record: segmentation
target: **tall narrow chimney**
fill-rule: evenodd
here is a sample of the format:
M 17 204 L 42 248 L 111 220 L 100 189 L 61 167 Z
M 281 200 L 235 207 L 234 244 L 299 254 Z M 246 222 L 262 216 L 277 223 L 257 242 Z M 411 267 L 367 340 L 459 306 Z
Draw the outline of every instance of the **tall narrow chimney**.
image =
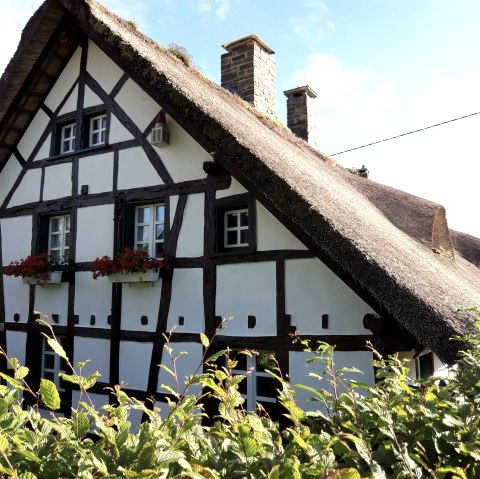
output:
M 316 146 L 316 114 L 314 100 L 318 95 L 307 85 L 283 92 L 287 98 L 287 126 L 294 134 L 303 139 L 313 146 Z
M 275 53 L 267 45 L 254 34 L 247 36 L 221 46 L 228 52 L 221 56 L 221 86 L 236 93 L 249 102 L 258 110 L 271 116 L 276 116 L 275 100 L 276 88 L 276 66 L 275 61 L 271 55 Z

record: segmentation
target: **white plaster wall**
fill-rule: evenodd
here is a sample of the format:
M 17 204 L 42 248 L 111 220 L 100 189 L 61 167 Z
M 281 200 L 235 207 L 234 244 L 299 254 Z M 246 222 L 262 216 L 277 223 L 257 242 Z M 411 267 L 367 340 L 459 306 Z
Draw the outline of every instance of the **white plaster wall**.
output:
M 96 106 L 103 105 L 103 103 L 99 97 L 87 86 L 85 86 L 84 101 L 83 105 L 85 109 L 86 108 Z
M 72 164 L 69 163 L 49 166 L 45 168 L 45 174 L 43 194 L 43 201 L 48 200 L 71 196 L 72 192 Z
M 134 138 L 132 134 L 123 126 L 115 116 L 115 115 L 111 114 L 110 121 L 108 139 L 109 144 L 113 144 L 118 142 L 130 140 Z
M 416 352 L 415 350 L 410 350 L 412 351 L 401 351 L 397 353 L 400 360 L 401 359 L 407 359 L 410 361 L 409 364 L 409 370 L 408 377 L 412 379 L 412 380 L 416 379 L 416 374 L 415 361 L 414 356 Z
M 21 365 L 25 365 L 26 340 L 27 336 L 26 332 L 8 331 L 6 332 L 7 348 L 7 354 L 9 358 L 17 358 Z
M 216 193 L 216 198 L 222 198 L 231 196 L 239 194 L 243 194 L 247 192 L 247 191 L 236 179 L 232 178 L 230 187 L 228 189 L 222 190 L 218 190 Z
M 19 163 L 14 155 L 11 155 L 5 166 L 0 174 L 0 205 L 2 204 L 5 198 L 10 191 L 13 185 L 16 180 L 22 169 L 21 165 Z
M 38 168 L 27 171 L 11 199 L 8 205 L 9 207 L 39 201 L 40 196 L 41 176 L 41 169 Z
M 176 362 L 176 367 L 178 382 L 178 388 L 174 378 L 166 371 L 161 367 L 159 371 L 158 391 L 162 393 L 168 393 L 168 391 L 161 387 L 163 384 L 169 386 L 175 391 L 184 392 L 186 384 L 186 377 L 194 374 L 197 370 L 201 361 L 203 353 L 203 349 L 202 344 L 190 342 L 177 342 L 168 344 L 172 349 L 172 357 L 184 352 L 188 354 L 181 356 Z M 174 372 L 174 367 L 171 359 L 165 348 L 162 355 L 162 364 Z M 189 388 L 189 394 L 199 394 L 201 390 L 200 386 L 196 385 Z M 204 372 L 200 366 L 199 374 Z
M 23 136 L 18 145 L 18 150 L 25 160 L 29 160 L 28 159 L 43 133 L 49 122 L 49 117 L 41 110 L 39 110 L 30 124 L 27 130 Z
M 154 147 L 175 183 L 178 182 L 204 178 L 207 176 L 203 169 L 203 162 L 212 160 L 211 156 L 182 129 L 182 128 L 168 116 L 167 121 L 170 131 L 170 142 L 169 146 L 160 148 Z
M 257 201 L 256 203 L 257 223 L 257 248 L 259 251 L 268 250 L 279 250 L 284 249 L 303 250 L 307 249 L 291 232 Z
M 203 268 L 189 269 L 184 269 L 176 268 L 173 274 L 172 293 L 167 329 L 169 330 L 176 324 L 176 332 L 180 332 L 199 333 L 204 331 L 203 281 Z M 184 326 L 179 326 L 179 316 L 183 316 L 184 320 Z
M 62 283 L 58 284 L 47 284 L 44 286 L 35 286 L 35 298 L 34 309 L 47 317 L 40 318 L 54 325 L 52 318 L 52 314 L 58 314 L 59 318 L 58 325 L 67 326 L 68 302 L 68 283 Z
M 33 216 L 18 216 L 20 217 L 9 218 L 0 220 L 2 236 L 2 258 L 4 266 L 12 261 L 17 261 L 29 255 L 31 251 L 32 217 Z
M 231 336 L 271 336 L 276 335 L 276 267 L 274 262 L 259 262 L 228 265 L 221 265 L 217 267 L 216 314 L 225 317 L 233 317 L 233 319 L 227 322 L 226 328 L 220 334 Z M 256 327 L 248 329 L 248 315 L 254 315 L 256 319 Z
M 153 346 L 152 343 L 144 343 L 129 341 L 120 341 L 119 373 L 120 382 L 125 382 L 128 388 L 145 391 L 147 387 L 149 370 L 152 351 Z
M 45 159 L 50 157 L 50 153 L 52 137 L 50 133 L 45 140 L 35 156 L 34 161 L 37 161 Z
M 83 369 L 82 374 L 84 377 L 90 375 L 98 371 L 102 376 L 96 380 L 109 383 L 110 346 L 110 342 L 108 339 L 104 339 L 84 337 L 80 337 L 76 336 L 74 340 L 74 359 L 73 364 L 76 369 L 77 362 L 89 361 Z
M 88 52 L 86 69 L 96 80 L 107 93 L 111 93 L 110 92 L 121 77 L 123 72 L 96 44 L 89 40 L 88 45 Z
M 169 205 L 170 223 L 170 228 L 173 224 L 173 223 L 178 202 L 179 197 L 177 195 L 173 196 L 169 196 Z
M 44 104 L 53 111 L 57 108 L 67 93 L 78 77 L 80 68 L 81 47 L 78 47 L 74 54 L 62 72 L 59 78 L 53 87 L 45 100 Z
M 3 277 L 5 304 L 5 320 L 8 322 L 13 322 L 14 314 L 18 313 L 20 316 L 19 323 L 25 323 L 28 321 L 29 300 L 29 286 L 24 284 L 21 277 L 16 278 L 9 276 L 5 276 Z
M 343 334 L 371 334 L 363 326 L 363 318 L 366 313 L 373 313 L 372 309 L 351 290 L 317 258 L 310 259 L 296 259 L 286 261 L 285 266 L 286 289 L 285 293 L 286 303 L 286 313 L 291 315 L 292 325 L 296 326 L 300 334 L 320 334 L 324 335 Z M 321 329 L 321 314 L 329 314 L 328 329 Z
M 113 188 L 113 163 L 114 154 L 112 152 L 86 157 L 79 159 L 79 170 L 78 193 L 80 193 L 82 185 L 89 185 L 89 194 L 111 191 Z
M 62 107 L 59 113 L 60 115 L 67 114 L 73 112 L 77 110 L 78 94 L 78 86 L 76 86 L 68 97 L 66 101 Z
M 194 194 L 188 196 L 182 224 L 178 240 L 176 257 L 194 257 L 203 256 L 204 216 L 204 194 Z
M 325 371 L 324 365 L 320 362 L 311 363 L 307 365 L 305 361 L 313 355 L 311 353 L 299 352 L 289 352 L 290 381 L 292 385 L 301 384 L 312 387 L 317 390 L 323 389 L 332 392 L 332 388 L 325 378 L 319 381 L 317 378 L 308 376 L 309 373 L 323 375 Z M 375 384 L 373 367 L 371 363 L 374 357 L 370 351 L 356 351 L 352 352 L 336 351 L 334 354 L 335 370 L 345 367 L 355 367 L 364 373 L 348 373 L 343 377 L 352 379 L 369 384 L 371 386 Z M 295 388 L 297 395 L 297 404 L 305 410 L 310 411 L 319 409 L 324 410 L 319 402 L 312 402 L 308 400 L 313 395 L 309 392 L 299 388 Z
M 133 121 L 142 132 L 143 132 L 160 111 L 161 107 L 142 89 L 132 80 L 130 78 L 123 86 L 118 94 L 115 98 L 115 100 Z
M 76 260 L 79 262 L 93 261 L 95 258 L 113 254 L 113 225 L 114 207 L 111 205 L 105 205 L 82 208 L 78 208 L 77 227 Z
M 78 327 L 86 327 L 109 328 L 107 321 L 107 317 L 111 314 L 111 298 L 112 288 L 111 284 L 106 277 L 100 277 L 93 281 L 91 272 L 77 272 L 75 275 L 75 312 L 79 317 L 79 322 Z M 95 326 L 90 326 L 90 316 L 95 314 Z
M 144 151 L 141 147 L 127 149 L 119 151 L 118 189 L 125 189 L 159 185 L 164 183 L 150 162 Z
M 122 317 L 121 326 L 123 330 L 149 331 L 153 333 L 156 329 L 160 300 L 162 279 L 155 282 L 139 283 L 125 283 L 122 289 Z M 141 324 L 141 316 L 147 316 L 149 322 L 145 326 Z

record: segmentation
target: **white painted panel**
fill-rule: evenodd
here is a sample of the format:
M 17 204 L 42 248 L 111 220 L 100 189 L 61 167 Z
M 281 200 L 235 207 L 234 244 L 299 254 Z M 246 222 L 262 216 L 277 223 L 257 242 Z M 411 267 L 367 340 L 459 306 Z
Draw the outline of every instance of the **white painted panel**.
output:
M 54 325 L 51 314 L 57 314 L 59 317 L 58 325 L 67 326 L 68 316 L 68 283 L 61 283 L 59 284 L 47 284 L 44 286 L 35 286 L 35 298 L 34 309 L 47 317 L 40 318 Z
M 161 158 L 167 170 L 175 182 L 187 181 L 206 177 L 207 176 L 203 169 L 203 162 L 212 160 L 211 156 L 189 135 L 175 122 L 169 116 L 167 120 L 170 131 L 170 143 L 168 147 L 156 148 L 157 152 Z
M 43 143 L 35 157 L 34 161 L 44 160 L 45 159 L 50 157 L 50 153 L 52 137 L 50 133 L 46 139 Z
M 276 335 L 276 266 L 274 262 L 263 262 L 259 263 L 248 263 L 229 265 L 222 265 L 217 267 L 217 281 L 216 314 L 225 317 L 233 317 L 233 319 L 227 322 L 226 327 L 220 334 L 236 336 L 265 336 Z M 248 329 L 248 315 L 256 316 L 256 327 Z
M 60 76 L 44 102 L 47 107 L 54 111 L 59 105 L 67 93 L 78 77 L 80 68 L 81 47 L 78 47 L 74 54 L 62 72 Z
M 73 89 L 72 93 L 68 96 L 67 100 L 63 106 L 62 107 L 59 114 L 61 115 L 71 113 L 77 110 L 78 94 L 78 86 Z
M 182 352 L 188 353 L 179 358 L 176 362 L 176 367 L 178 382 L 178 390 L 175 379 L 166 371 L 161 367 L 159 373 L 158 392 L 168 393 L 168 391 L 162 388 L 162 384 L 169 386 L 175 391 L 182 393 L 185 391 L 187 376 L 191 376 L 196 372 L 203 373 L 202 368 L 198 369 L 203 355 L 203 349 L 202 344 L 190 342 L 175 342 L 168 345 L 173 349 L 172 358 Z M 174 371 L 172 359 L 164 348 L 162 356 L 162 364 Z M 198 394 L 201 389 L 199 385 L 189 388 L 189 394 Z
M 174 196 L 170 196 L 169 198 L 169 202 L 170 210 L 169 208 L 170 220 L 170 228 L 173 224 L 173 223 L 177 206 L 179 197 L 176 195 Z
M 292 325 L 296 326 L 300 334 L 321 334 L 325 335 L 336 334 L 371 334 L 363 326 L 363 318 L 366 313 L 373 313 L 372 309 L 362 300 L 319 260 L 315 259 L 299 259 L 286 261 L 286 313 L 291 315 Z M 329 314 L 328 329 L 321 329 L 321 314 Z
M 141 424 L 143 413 L 141 410 L 133 409 L 133 408 L 129 410 L 129 415 L 128 419 L 131 423 L 130 430 L 133 433 L 137 433 Z
M 143 132 L 160 111 L 161 107 L 142 89 L 132 80 L 130 78 L 123 86 L 118 94 L 115 98 L 115 100 L 133 121 L 142 132 Z
M 256 203 L 257 223 L 257 248 L 259 251 L 268 250 L 277 250 L 286 249 L 303 250 L 307 249 L 291 232 L 257 201 Z
M 233 178 L 232 178 L 230 187 L 228 189 L 222 190 L 218 190 L 216 193 L 216 198 L 221 198 L 228 197 L 233 195 L 242 194 L 246 193 L 247 191 L 238 181 Z
M 194 194 L 188 196 L 182 224 L 177 245 L 177 257 L 194 257 L 203 256 L 204 216 L 204 194 Z
M 15 278 L 17 277 L 4 276 L 3 280 L 4 282 L 5 310 L 5 320 L 8 322 L 14 322 L 14 314 L 18 313 L 20 317 L 19 322 L 25 324 L 28 320 L 29 298 L 29 286 L 24 284 L 21 277 Z
M 77 368 L 76 363 L 88 360 L 89 361 L 83 369 L 82 374 L 84 377 L 90 375 L 97 371 L 102 375 L 97 381 L 109 383 L 110 347 L 110 341 L 107 339 L 80 337 L 75 337 L 74 344 L 74 359 L 73 364 L 75 368 Z
M 87 70 L 108 94 L 109 94 L 115 85 L 122 76 L 123 72 L 99 47 L 90 40 L 88 41 Z
M 10 207 L 24 204 L 39 201 L 40 196 L 41 176 L 41 169 L 33 169 L 28 171 L 27 171 L 16 190 L 11 199 L 8 206 Z
M 148 378 L 151 356 L 153 347 L 152 343 L 144 343 L 128 341 L 120 341 L 119 376 L 121 382 L 125 382 L 128 388 L 144 391 L 147 389 Z
M 103 103 L 99 97 L 87 86 L 85 86 L 84 107 L 85 108 L 87 108 L 95 106 L 99 106 L 103 105 Z
M 89 194 L 111 191 L 113 188 L 113 158 L 114 154 L 112 152 L 103 154 L 86 157 L 79 159 L 79 170 L 78 193 L 80 193 L 82 185 L 89 185 Z
M 119 156 L 118 189 L 125 189 L 159 185 L 164 183 L 150 162 L 142 147 L 130 148 L 132 149 L 120 150 Z
M 10 358 L 16 358 L 19 360 L 20 364 L 25 365 L 25 361 L 26 355 L 25 356 L 26 348 L 26 342 L 27 334 L 23 332 L 11 331 L 6 331 L 7 349 L 7 356 Z
M 98 411 L 105 405 L 109 404 L 109 398 L 107 394 L 99 394 L 88 392 L 88 398 L 86 394 L 84 394 L 81 396 L 79 391 L 73 390 L 72 393 L 72 408 L 79 408 L 79 401 L 85 402 L 89 405 L 94 407 Z
M 79 317 L 79 327 L 87 327 L 110 328 L 107 322 L 107 318 L 111 313 L 111 300 L 112 288 L 111 284 L 106 277 L 100 277 L 94 281 L 91 272 L 77 272 L 75 286 L 75 312 Z M 90 319 L 91 314 L 95 316 L 95 325 L 91 326 Z
M 106 255 L 112 256 L 113 252 L 113 215 L 114 217 L 113 205 L 103 205 L 83 208 L 78 208 L 77 231 L 77 245 L 76 243 L 77 262 L 92 261 L 96 258 Z
M 25 160 L 28 160 L 33 150 L 47 126 L 49 122 L 49 117 L 41 110 L 39 110 L 30 124 L 27 130 L 22 137 L 18 145 L 18 150 Z
M 121 326 L 123 330 L 151 331 L 153 333 L 156 329 L 161 293 L 161 289 L 162 279 L 155 282 L 141 283 L 128 283 L 123 286 L 122 293 L 122 317 Z M 148 324 L 144 326 L 141 323 L 141 316 L 147 316 L 148 320 Z
M 2 204 L 5 198 L 10 191 L 13 185 L 16 180 L 22 169 L 21 165 L 19 163 L 14 155 L 11 155 L 9 159 L 0 174 L 0 204 Z
M 112 113 L 109 128 L 109 135 L 108 140 L 109 144 L 112 144 L 123 141 L 131 140 L 135 137 L 122 125 L 116 117 Z
M 167 329 L 169 330 L 176 324 L 176 332 L 187 333 L 199 333 L 204 331 L 203 281 L 203 268 L 189 269 L 184 269 L 176 268 L 173 274 L 172 293 Z M 179 325 L 179 318 L 181 315 L 184 319 L 184 326 Z
M 48 200 L 71 196 L 72 192 L 72 183 L 71 179 L 72 175 L 72 164 L 70 163 L 56 165 L 45 167 L 45 175 L 43 195 L 43 200 Z
M 300 384 L 306 385 L 318 390 L 323 389 L 332 392 L 332 388 L 326 379 L 319 380 L 307 375 L 311 373 L 322 375 L 325 371 L 325 367 L 321 362 L 317 362 L 306 364 L 307 358 L 312 357 L 312 353 L 298 352 L 289 352 L 289 359 L 291 385 Z M 335 370 L 345 367 L 355 367 L 364 373 L 348 373 L 345 377 L 369 384 L 371 386 L 375 384 L 374 376 L 374 372 L 372 364 L 373 356 L 370 351 L 356 351 L 352 352 L 336 351 L 334 354 Z M 297 404 L 305 410 L 309 411 L 319 409 L 321 403 L 308 401 L 313 395 L 309 392 L 299 388 L 295 388 L 297 393 Z
M 3 264 L 8 264 L 12 261 L 17 261 L 28 256 L 31 252 L 32 216 L 21 216 L 17 217 L 4 219 L 0 220 L 2 235 L 2 255 Z

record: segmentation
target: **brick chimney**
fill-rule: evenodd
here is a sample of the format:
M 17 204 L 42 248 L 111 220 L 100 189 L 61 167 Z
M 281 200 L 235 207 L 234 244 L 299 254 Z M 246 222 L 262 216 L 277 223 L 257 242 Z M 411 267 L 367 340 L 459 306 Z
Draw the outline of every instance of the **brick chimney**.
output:
M 314 100 L 318 95 L 308 86 L 301 86 L 284 92 L 287 98 L 287 126 L 294 134 L 303 139 L 313 146 L 316 147 L 316 114 Z
M 276 66 L 275 61 L 271 55 L 275 53 L 267 45 L 254 34 L 247 36 L 221 46 L 228 52 L 221 56 L 221 86 L 240 95 L 244 99 L 249 102 L 258 110 L 271 116 L 276 116 L 275 98 L 276 92 Z

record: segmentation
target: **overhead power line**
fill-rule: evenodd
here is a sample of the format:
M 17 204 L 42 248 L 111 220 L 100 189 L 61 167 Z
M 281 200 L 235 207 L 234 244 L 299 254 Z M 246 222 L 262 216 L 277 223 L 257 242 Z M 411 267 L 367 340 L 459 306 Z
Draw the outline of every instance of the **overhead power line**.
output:
M 397 135 L 392 137 L 373 142 L 360 146 L 342 151 L 329 155 L 330 157 L 367 147 L 402 137 L 409 135 L 439 126 L 470 117 L 480 114 L 480 112 L 476 112 L 471 114 L 470 114 L 459 117 L 446 121 L 429 126 Z

